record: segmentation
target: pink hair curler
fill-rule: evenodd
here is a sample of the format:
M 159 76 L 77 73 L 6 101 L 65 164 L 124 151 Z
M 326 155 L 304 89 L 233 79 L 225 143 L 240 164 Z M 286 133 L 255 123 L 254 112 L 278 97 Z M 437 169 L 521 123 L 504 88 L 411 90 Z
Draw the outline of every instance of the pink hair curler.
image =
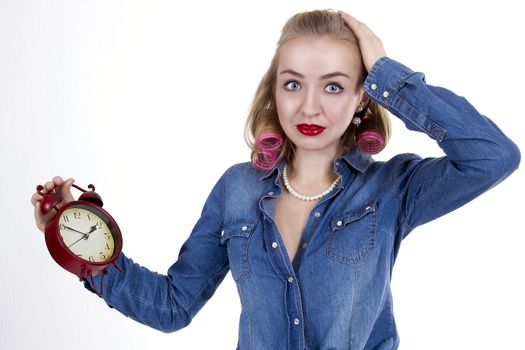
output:
M 377 154 L 383 150 L 385 145 L 385 141 L 382 135 L 376 131 L 376 122 L 374 118 L 367 114 L 363 117 L 361 122 L 357 124 L 358 128 L 356 135 L 356 142 L 359 149 L 365 153 L 372 155 Z
M 357 145 L 359 149 L 365 153 L 369 154 L 374 155 L 382 151 L 384 147 L 384 139 L 380 134 L 375 131 L 370 130 L 366 130 L 358 134 L 357 139 Z
M 257 151 L 254 155 L 253 164 L 259 169 L 264 171 L 268 171 L 274 168 L 279 155 L 279 153 L 283 144 L 283 139 L 281 135 L 277 133 L 265 133 L 256 138 L 255 143 Z

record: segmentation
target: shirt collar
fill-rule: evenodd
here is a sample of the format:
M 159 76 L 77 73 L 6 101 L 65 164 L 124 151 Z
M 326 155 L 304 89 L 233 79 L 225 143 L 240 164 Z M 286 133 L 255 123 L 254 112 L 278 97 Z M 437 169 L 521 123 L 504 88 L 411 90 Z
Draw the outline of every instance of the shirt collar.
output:
M 341 159 L 345 161 L 349 166 L 357 170 L 362 173 L 366 171 L 372 162 L 373 161 L 372 157 L 364 153 L 357 148 L 356 148 L 340 157 L 338 157 L 334 160 L 334 170 L 337 170 L 340 164 L 339 160 Z M 277 180 L 281 175 L 285 164 L 285 160 L 281 160 L 276 167 L 269 171 L 264 173 L 258 180 L 263 180 L 271 176 L 277 171 Z
M 277 178 L 277 179 L 280 177 L 285 164 L 285 160 L 283 158 L 277 165 L 276 167 L 271 170 L 266 172 L 260 177 L 259 176 L 259 180 L 263 180 L 271 176 L 276 172 L 278 173 Z
M 368 169 L 373 160 L 371 156 L 363 152 L 357 148 L 354 148 L 353 150 L 338 158 L 336 160 L 340 158 L 347 162 L 348 165 L 363 173 Z

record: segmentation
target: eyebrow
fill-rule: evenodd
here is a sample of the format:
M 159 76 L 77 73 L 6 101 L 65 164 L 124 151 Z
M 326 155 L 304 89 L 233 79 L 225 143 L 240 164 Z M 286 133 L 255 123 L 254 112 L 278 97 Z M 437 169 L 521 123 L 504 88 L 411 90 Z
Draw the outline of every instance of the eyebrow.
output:
M 324 75 L 320 77 L 320 80 L 327 79 L 338 76 L 343 76 L 349 79 L 350 81 L 350 77 L 346 74 L 339 71 L 337 71 L 335 72 L 329 73 Z M 283 74 L 288 73 L 299 77 L 304 79 L 304 75 L 295 71 L 291 69 L 287 69 L 280 72 L 280 74 Z

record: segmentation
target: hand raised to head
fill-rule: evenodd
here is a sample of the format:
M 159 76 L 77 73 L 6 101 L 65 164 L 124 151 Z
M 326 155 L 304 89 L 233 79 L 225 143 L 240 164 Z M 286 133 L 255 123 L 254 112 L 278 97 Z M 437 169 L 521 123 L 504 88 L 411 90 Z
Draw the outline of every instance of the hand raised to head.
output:
M 386 56 L 386 52 L 381 41 L 366 25 L 350 15 L 342 11 L 337 11 L 341 17 L 357 37 L 361 53 L 366 70 L 369 72 L 372 67 L 379 58 Z

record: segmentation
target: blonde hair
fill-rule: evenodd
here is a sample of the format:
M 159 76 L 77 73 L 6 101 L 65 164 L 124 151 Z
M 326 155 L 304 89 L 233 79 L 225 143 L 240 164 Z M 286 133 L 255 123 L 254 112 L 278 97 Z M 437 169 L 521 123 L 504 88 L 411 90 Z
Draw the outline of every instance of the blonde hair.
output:
M 283 130 L 279 122 L 276 107 L 275 92 L 280 49 L 282 45 L 292 39 L 302 36 L 328 36 L 348 42 L 355 51 L 361 62 L 362 69 L 358 84 L 362 85 L 367 75 L 362 59 L 357 39 L 355 35 L 340 16 L 334 10 L 317 10 L 299 13 L 289 19 L 284 26 L 274 56 L 268 69 L 258 86 L 246 121 L 244 137 L 246 142 L 252 151 L 251 155 L 252 165 L 258 169 L 267 171 L 272 169 L 284 158 L 288 164 L 292 164 L 294 156 L 294 146 Z M 386 110 L 370 98 L 367 108 L 354 115 L 360 117 L 368 115 L 376 120 L 374 128 L 384 139 L 386 144 L 390 135 L 390 122 Z M 341 137 L 341 146 L 345 153 L 356 147 L 355 135 L 356 127 L 352 122 Z

